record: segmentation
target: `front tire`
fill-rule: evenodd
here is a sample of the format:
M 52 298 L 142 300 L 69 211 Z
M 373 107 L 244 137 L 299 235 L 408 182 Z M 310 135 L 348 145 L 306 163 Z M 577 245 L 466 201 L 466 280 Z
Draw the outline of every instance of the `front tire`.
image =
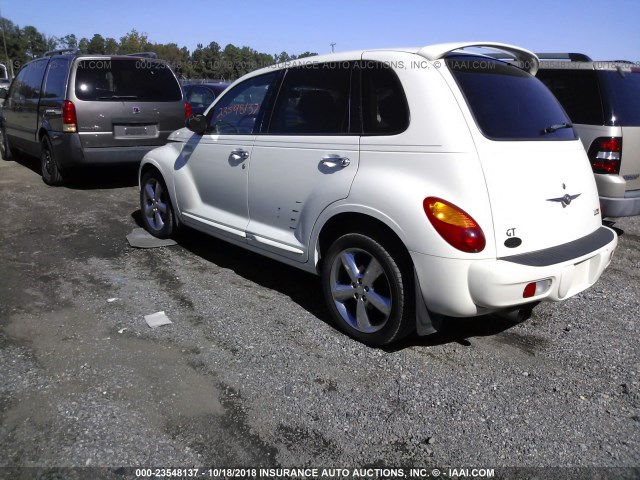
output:
M 165 183 L 160 173 L 155 170 L 150 170 L 144 174 L 141 181 L 140 204 L 142 215 L 143 226 L 150 234 L 158 238 L 165 239 L 171 237 L 176 231 L 176 224 L 170 197 Z
M 415 323 L 415 305 L 410 260 L 390 244 L 386 245 L 376 239 L 360 233 L 349 233 L 338 238 L 328 250 L 322 269 L 322 283 L 326 303 L 339 329 L 354 338 L 370 346 L 381 346 L 400 339 L 409 334 Z
M 58 166 L 51 143 L 48 137 L 46 137 L 42 140 L 41 149 L 41 172 L 44 183 L 51 186 L 58 186 L 63 184 L 64 180 L 62 172 Z

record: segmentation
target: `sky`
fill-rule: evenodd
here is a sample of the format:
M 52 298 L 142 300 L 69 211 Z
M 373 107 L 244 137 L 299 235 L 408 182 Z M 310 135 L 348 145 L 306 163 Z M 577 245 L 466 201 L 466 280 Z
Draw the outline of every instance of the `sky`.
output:
M 222 48 L 230 43 L 239 47 L 247 46 L 262 53 L 277 54 L 284 51 L 290 54 L 306 52 L 329 53 L 333 47 L 336 52 L 371 48 L 424 46 L 429 44 L 460 41 L 494 41 L 512 44 L 537 52 L 580 52 L 599 60 L 623 59 L 640 62 L 640 0 L 564 0 L 508 1 L 486 0 L 397 0 L 393 1 L 359 0 L 208 1 L 192 0 L 185 2 L 157 0 L 151 2 L 136 0 L 82 1 L 0 0 L 0 14 L 21 27 L 32 25 L 48 36 L 62 37 L 73 32 L 79 39 L 97 34 L 118 40 L 133 29 L 148 36 L 149 41 L 155 43 L 174 43 L 192 52 L 198 44 L 207 45 L 215 40 Z

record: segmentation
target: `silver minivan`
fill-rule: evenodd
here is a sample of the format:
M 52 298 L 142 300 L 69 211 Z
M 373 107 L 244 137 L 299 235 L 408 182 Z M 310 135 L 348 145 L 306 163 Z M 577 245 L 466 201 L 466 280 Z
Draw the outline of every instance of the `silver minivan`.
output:
M 169 65 L 155 58 L 153 54 L 141 54 L 126 56 L 86 55 L 67 51 L 54 51 L 25 65 L 19 72 L 6 95 L 0 115 L 0 152 L 3 159 L 11 159 L 12 152 L 19 151 L 41 158 L 42 179 L 49 185 L 61 185 L 69 168 L 83 166 L 137 164 L 148 151 L 165 143 L 169 133 L 183 126 L 185 118 L 185 106 L 180 85 Z

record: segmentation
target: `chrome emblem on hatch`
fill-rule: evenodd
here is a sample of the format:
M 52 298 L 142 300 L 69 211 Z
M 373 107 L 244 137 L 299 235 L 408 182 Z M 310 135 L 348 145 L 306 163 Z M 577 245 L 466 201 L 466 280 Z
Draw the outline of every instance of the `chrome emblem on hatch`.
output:
M 132 110 L 133 114 L 137 114 L 141 113 L 141 111 L 140 107 L 135 106 L 131 108 L 133 109 Z
M 557 202 L 561 203 L 563 208 L 565 208 L 569 205 L 570 205 L 572 201 L 580 196 L 582 194 L 577 194 L 573 195 L 565 194 L 564 196 L 556 198 L 548 199 L 546 200 L 552 202 Z

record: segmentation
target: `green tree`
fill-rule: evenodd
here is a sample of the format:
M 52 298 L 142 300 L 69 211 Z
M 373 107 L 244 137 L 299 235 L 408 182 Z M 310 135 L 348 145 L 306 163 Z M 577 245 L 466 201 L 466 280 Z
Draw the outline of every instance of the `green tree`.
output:
M 120 38 L 119 54 L 126 54 L 142 52 L 149 50 L 149 45 L 148 38 L 146 33 L 139 33 L 133 28 L 129 33 Z
M 58 40 L 58 47 L 62 49 L 74 49 L 78 48 L 78 40 L 75 34 L 68 34 Z
M 43 55 L 47 49 L 47 43 L 45 38 L 34 26 L 25 26 L 21 31 L 20 39 L 24 53 L 27 57 L 32 59 Z
M 116 54 L 118 53 L 119 45 L 117 41 L 113 38 L 109 37 L 105 40 L 105 53 L 111 55 Z
M 96 33 L 89 41 L 87 47 L 87 53 L 92 54 L 102 54 L 106 53 L 105 42 L 104 38 L 100 35 Z

